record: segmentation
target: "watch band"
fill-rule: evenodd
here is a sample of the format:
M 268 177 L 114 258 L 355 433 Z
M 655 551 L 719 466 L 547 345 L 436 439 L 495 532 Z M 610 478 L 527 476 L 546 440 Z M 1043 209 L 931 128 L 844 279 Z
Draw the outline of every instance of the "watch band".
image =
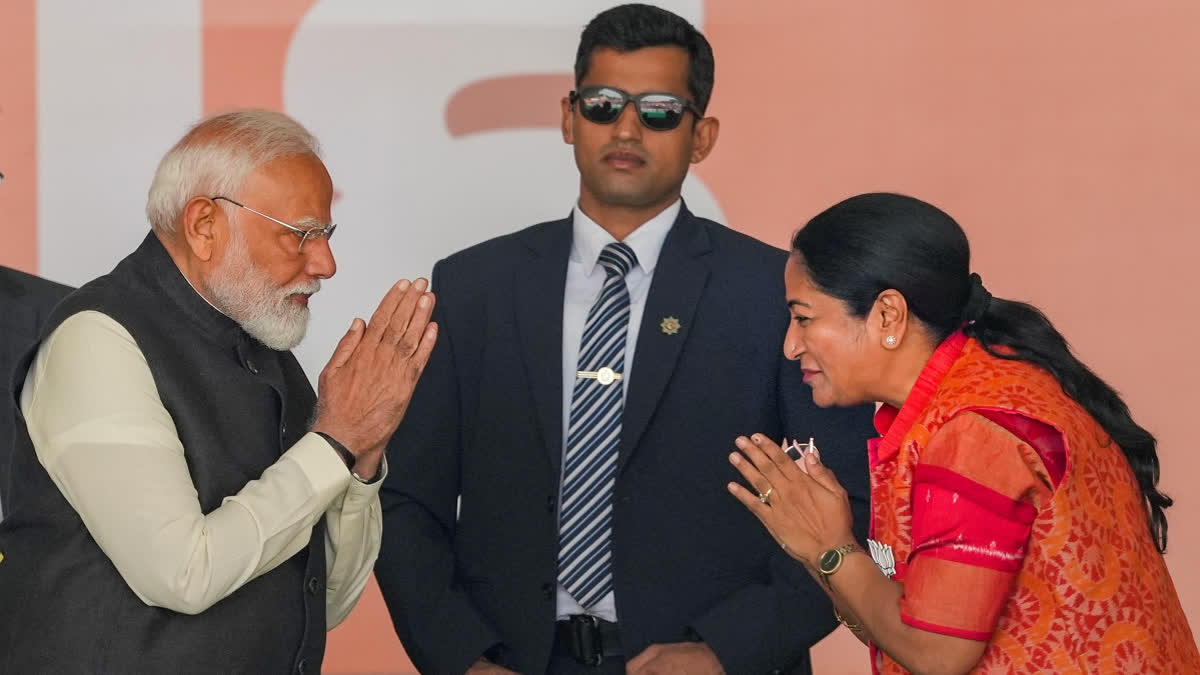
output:
M 371 484 L 377 482 L 380 478 L 382 474 L 381 469 L 377 469 L 376 474 L 370 478 L 365 478 L 355 471 L 356 457 L 341 443 L 326 433 L 317 431 L 316 433 L 327 441 L 330 445 L 341 457 L 352 477 L 359 482 L 365 484 Z
M 356 463 L 356 457 L 345 446 L 328 434 L 323 432 L 318 431 L 313 433 L 315 433 L 327 441 L 332 448 L 337 452 L 345 464 L 348 470 L 352 472 Z
M 835 549 L 843 556 L 849 553 L 854 552 L 862 552 L 863 550 L 857 543 L 851 542 Z

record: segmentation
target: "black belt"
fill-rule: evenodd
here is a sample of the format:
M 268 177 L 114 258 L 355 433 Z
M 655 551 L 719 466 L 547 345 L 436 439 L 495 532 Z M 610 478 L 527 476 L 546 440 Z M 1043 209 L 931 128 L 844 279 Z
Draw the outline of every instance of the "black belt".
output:
M 589 615 L 572 615 L 565 619 L 557 621 L 553 650 L 556 655 L 569 656 L 581 664 L 591 666 L 598 666 L 607 658 L 624 657 L 618 624 Z

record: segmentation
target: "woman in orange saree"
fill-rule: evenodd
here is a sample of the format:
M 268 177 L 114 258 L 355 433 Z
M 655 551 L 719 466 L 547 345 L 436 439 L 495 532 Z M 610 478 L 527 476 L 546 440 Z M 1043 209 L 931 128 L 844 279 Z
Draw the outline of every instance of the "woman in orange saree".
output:
M 828 590 L 840 620 L 871 648 L 874 672 L 1200 673 L 1200 657 L 1162 556 L 1168 540 L 1164 510 L 1173 502 L 1157 490 L 1159 467 L 1154 437 L 1135 423 L 1117 393 L 1076 358 L 1054 326 L 1033 306 L 991 297 L 978 275 L 969 273 L 969 248 L 963 230 L 947 214 L 922 201 L 895 194 L 866 194 L 846 200 L 821 213 L 796 234 L 786 274 L 787 303 L 793 318 L 785 343 L 786 356 L 799 362 L 818 406 L 882 402 L 875 422 L 881 437 L 870 444 L 872 516 L 869 542 L 854 541 L 846 495 L 814 449 L 795 461 L 761 433 L 738 439 L 731 461 L 751 486 L 730 483 L 729 489 Z

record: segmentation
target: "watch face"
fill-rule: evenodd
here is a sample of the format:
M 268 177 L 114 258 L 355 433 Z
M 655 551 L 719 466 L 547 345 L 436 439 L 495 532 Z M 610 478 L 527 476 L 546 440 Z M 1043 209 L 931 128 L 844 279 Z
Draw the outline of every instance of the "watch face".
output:
M 841 561 L 842 555 L 837 549 L 832 549 L 823 553 L 819 559 L 819 570 L 824 573 L 828 574 L 836 571 Z

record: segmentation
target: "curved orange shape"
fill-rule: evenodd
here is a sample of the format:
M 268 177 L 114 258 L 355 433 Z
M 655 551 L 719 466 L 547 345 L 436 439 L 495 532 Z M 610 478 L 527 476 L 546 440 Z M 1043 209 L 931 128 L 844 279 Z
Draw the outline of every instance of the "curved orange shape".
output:
M 573 88 L 573 75 L 569 73 L 546 73 L 510 75 L 478 80 L 459 88 L 445 105 L 446 126 L 452 138 L 505 129 L 528 128 L 558 128 L 561 120 L 560 99 Z
M 283 83 L 288 49 L 299 24 L 317 0 L 260 0 L 251 4 L 240 0 L 204 0 L 202 5 L 203 93 L 204 114 L 232 108 L 255 107 L 283 111 Z
M 1121 559 L 1119 553 L 1111 546 L 1100 543 L 1087 546 L 1080 546 L 1076 552 L 1077 557 L 1084 562 L 1064 566 L 1062 573 L 1064 577 L 1078 592 L 1089 600 L 1100 602 L 1108 600 L 1115 594 L 1121 581 L 1121 575 L 1110 572 L 1121 567 Z
M 1163 665 L 1155 662 L 1156 651 L 1153 638 L 1145 628 L 1131 623 L 1114 623 L 1107 629 L 1102 637 L 1099 664 L 1101 672 L 1135 672 L 1128 667 L 1134 661 L 1140 666 L 1139 670 L 1144 672 L 1147 665 Z M 1126 654 L 1118 654 L 1122 650 Z

